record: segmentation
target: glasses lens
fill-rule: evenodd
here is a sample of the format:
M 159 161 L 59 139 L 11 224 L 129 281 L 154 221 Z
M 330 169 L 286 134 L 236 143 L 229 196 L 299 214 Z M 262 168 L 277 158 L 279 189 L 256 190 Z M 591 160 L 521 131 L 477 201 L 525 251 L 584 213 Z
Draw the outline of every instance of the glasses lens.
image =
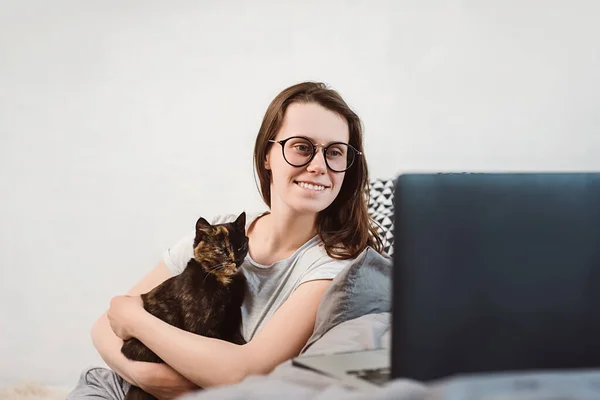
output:
M 302 166 L 307 164 L 314 152 L 314 148 L 313 144 L 309 141 L 305 139 L 301 138 L 291 138 L 285 143 L 284 150 L 284 154 L 286 161 L 292 165 L 297 166 Z
M 326 157 L 327 163 L 330 169 L 337 172 L 341 172 L 347 170 L 353 163 L 356 156 L 356 153 L 354 149 L 346 144 L 342 143 L 336 143 L 329 146 L 327 150 Z

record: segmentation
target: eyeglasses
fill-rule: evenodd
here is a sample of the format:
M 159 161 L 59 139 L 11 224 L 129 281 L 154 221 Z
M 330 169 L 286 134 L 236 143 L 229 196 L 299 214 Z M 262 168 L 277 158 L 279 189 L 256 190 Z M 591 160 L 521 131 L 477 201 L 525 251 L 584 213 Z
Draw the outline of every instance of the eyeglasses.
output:
M 272 140 L 268 142 L 279 143 L 282 147 L 282 153 L 284 158 L 287 163 L 295 167 L 301 167 L 310 163 L 313 159 L 317 151 L 317 147 L 322 147 L 326 166 L 333 172 L 343 172 L 349 169 L 353 164 L 357 157 L 363 154 L 352 146 L 346 143 L 340 142 L 334 142 L 327 145 L 321 145 L 313 143 L 310 139 L 300 136 L 293 136 L 286 139 L 278 141 Z

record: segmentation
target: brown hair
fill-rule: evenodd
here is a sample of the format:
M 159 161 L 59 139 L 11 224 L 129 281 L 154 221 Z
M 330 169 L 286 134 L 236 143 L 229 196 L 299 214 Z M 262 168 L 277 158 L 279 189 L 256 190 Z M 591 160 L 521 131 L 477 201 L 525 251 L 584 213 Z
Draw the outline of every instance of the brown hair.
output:
M 339 259 L 355 258 L 369 245 L 381 254 L 383 246 L 374 222 L 368 212 L 368 191 L 369 183 L 367 163 L 363 153 L 346 173 L 339 194 L 329 207 L 319 213 L 317 217 L 317 233 L 324 243 L 328 256 Z M 336 91 L 319 82 L 304 82 L 286 88 L 273 99 L 265 114 L 256 140 L 254 154 L 254 166 L 260 182 L 260 191 L 263 199 L 270 208 L 271 193 L 270 189 L 271 177 L 264 163 L 271 139 L 275 138 L 282 125 L 287 107 L 293 103 L 315 103 L 343 117 L 347 122 L 349 129 L 349 144 L 363 152 L 362 134 L 362 125 L 358 116 L 350 108 Z

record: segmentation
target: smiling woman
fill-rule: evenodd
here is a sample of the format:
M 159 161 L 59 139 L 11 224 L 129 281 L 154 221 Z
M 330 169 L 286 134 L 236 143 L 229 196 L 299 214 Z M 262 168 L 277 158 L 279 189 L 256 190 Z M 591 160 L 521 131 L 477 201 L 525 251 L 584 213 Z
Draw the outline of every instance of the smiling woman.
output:
M 80 381 L 67 399 L 122 399 L 132 384 L 161 399 L 172 398 L 193 390 L 238 382 L 251 374 L 267 374 L 280 363 L 298 355 L 313 331 L 318 305 L 331 280 L 369 245 L 381 253 L 382 244 L 368 213 L 367 204 L 368 172 L 362 144 L 362 132 L 360 120 L 338 93 L 321 83 L 305 82 L 287 88 L 272 101 L 266 112 L 255 143 L 254 160 L 262 196 L 269 210 L 249 214 L 245 225 L 249 252 L 239 267 L 246 279 L 248 289 L 242 305 L 242 333 L 246 344 L 236 344 L 191 333 L 172 326 L 145 310 L 139 295 L 149 291 L 170 277 L 182 273 L 193 254 L 194 234 L 187 235 L 164 253 L 163 260 L 124 296 L 112 298 L 108 311 L 98 319 L 92 330 L 92 337 L 95 347 L 111 369 L 91 368 L 83 372 Z M 162 359 L 163 364 L 131 361 L 120 353 L 123 340 L 135 337 Z M 215 217 L 213 224 L 233 221 L 238 214 Z
M 380 251 L 381 243 L 368 214 L 367 201 L 363 194 L 368 186 L 368 170 L 366 158 L 363 152 L 362 125 L 360 119 L 337 92 L 328 88 L 324 84 L 307 82 L 289 87 L 280 93 L 271 103 L 265 115 L 255 145 L 255 166 L 260 182 L 260 189 L 264 201 L 272 209 L 279 206 L 270 202 L 286 199 L 292 203 L 286 205 L 299 210 L 316 213 L 315 228 L 330 257 L 344 259 L 356 257 L 366 246 L 373 246 Z M 304 185 L 305 192 L 311 189 L 308 185 L 323 186 L 324 195 L 316 198 L 324 202 L 318 204 L 287 196 L 289 175 L 293 175 L 291 183 L 298 189 Z M 344 150 L 346 154 L 345 168 L 333 161 Z M 295 153 L 304 153 L 303 159 L 292 157 L 290 146 Z M 296 137 L 303 137 L 305 141 L 297 142 Z M 270 163 L 274 163 L 274 172 L 270 168 Z M 317 152 L 319 146 L 323 152 Z M 277 152 L 275 147 L 282 147 Z
M 283 154 L 276 146 L 271 146 L 265 155 L 264 168 L 269 171 L 272 178 L 271 190 L 271 212 L 286 212 L 294 211 L 302 214 L 307 213 L 315 215 L 329 206 L 335 199 L 339 193 L 344 181 L 345 171 L 336 172 L 328 168 L 326 158 L 322 153 L 317 153 L 312 141 L 323 143 L 347 143 L 349 138 L 348 124 L 335 113 L 326 109 L 318 104 L 310 103 L 296 103 L 288 107 L 281 129 L 277 133 L 274 139 L 269 139 L 269 143 L 276 142 L 283 146 Z M 311 137 L 306 139 L 298 139 L 299 132 Z

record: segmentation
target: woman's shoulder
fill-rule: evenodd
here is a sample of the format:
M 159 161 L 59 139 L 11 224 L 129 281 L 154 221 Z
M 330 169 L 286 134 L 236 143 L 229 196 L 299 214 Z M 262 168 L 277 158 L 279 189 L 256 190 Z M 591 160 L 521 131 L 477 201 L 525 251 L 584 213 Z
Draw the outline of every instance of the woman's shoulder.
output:
M 315 240 L 309 248 L 300 256 L 296 267 L 301 270 L 299 284 L 314 280 L 325 279 L 333 279 L 349 265 L 356 261 L 357 258 L 350 258 L 342 259 L 336 258 L 328 254 L 322 240 Z
M 314 267 L 319 267 L 324 265 L 336 269 L 343 269 L 347 264 L 351 263 L 354 259 L 342 259 L 336 258 L 329 254 L 328 253 L 323 241 L 317 236 L 307 243 L 307 247 L 304 252 L 302 252 L 301 256 L 304 261 L 309 264 L 313 264 Z

